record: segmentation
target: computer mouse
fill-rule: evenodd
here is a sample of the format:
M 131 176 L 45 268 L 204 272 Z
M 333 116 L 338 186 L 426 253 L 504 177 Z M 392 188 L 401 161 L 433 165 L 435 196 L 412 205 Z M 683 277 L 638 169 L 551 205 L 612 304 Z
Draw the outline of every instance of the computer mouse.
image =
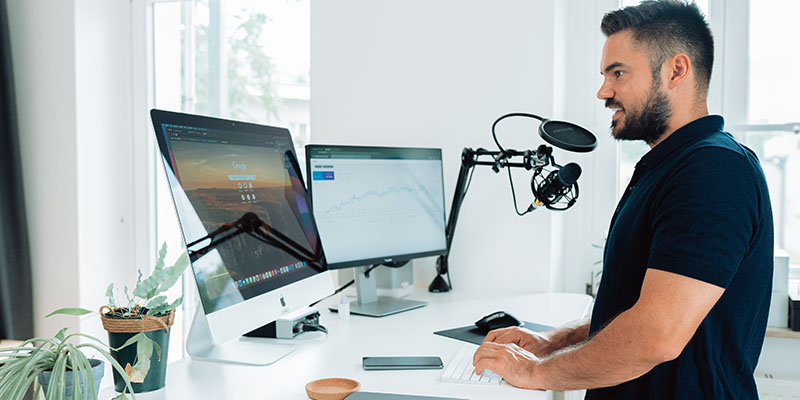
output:
M 487 333 L 492 330 L 514 326 L 522 326 L 524 323 L 510 314 L 503 311 L 499 311 L 488 315 L 475 322 L 475 324 L 478 328 Z

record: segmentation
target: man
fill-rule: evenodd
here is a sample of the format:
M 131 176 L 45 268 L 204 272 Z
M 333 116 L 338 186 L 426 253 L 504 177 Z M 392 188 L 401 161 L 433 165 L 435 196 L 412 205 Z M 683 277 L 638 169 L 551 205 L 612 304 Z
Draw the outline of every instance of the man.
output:
M 540 334 L 516 327 L 491 332 L 473 357 L 477 373 L 487 369 L 497 372 L 514 386 L 533 389 L 589 389 L 586 399 L 615 398 L 645 399 L 668 398 L 757 398 L 753 374 L 763 342 L 771 294 L 773 251 L 772 215 L 765 178 L 755 155 L 724 132 L 722 116 L 708 116 L 706 100 L 713 59 L 713 39 L 703 15 L 694 4 L 661 0 L 606 13 L 600 26 L 606 37 L 600 69 L 605 81 L 596 95 L 614 112 L 611 125 L 612 135 L 619 140 L 644 140 L 652 149 L 642 157 L 612 219 L 604 255 L 604 272 L 591 319 Z

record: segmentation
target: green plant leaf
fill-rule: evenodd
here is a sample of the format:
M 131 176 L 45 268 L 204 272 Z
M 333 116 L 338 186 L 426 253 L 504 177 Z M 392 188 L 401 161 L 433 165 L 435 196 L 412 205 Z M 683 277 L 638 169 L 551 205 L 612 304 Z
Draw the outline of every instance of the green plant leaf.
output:
M 165 296 L 159 296 L 154 298 L 147 303 L 146 307 L 148 310 L 147 315 L 156 315 L 152 313 L 151 314 L 151 310 L 155 308 L 159 308 L 163 307 L 166 302 L 167 304 L 167 297 Z
M 133 293 L 134 295 L 147 301 L 151 299 L 160 292 L 159 288 L 161 284 L 165 279 L 166 271 L 163 269 L 154 270 L 152 274 L 137 284 L 137 285 Z
M 166 275 L 165 273 L 164 279 L 160 286 L 162 292 L 167 290 L 177 283 L 177 282 L 182 276 L 187 267 L 190 265 L 188 253 L 184 251 L 181 255 L 175 262 L 173 266 L 165 269 Z
M 116 397 L 115 399 L 119 398 L 126 393 L 130 393 L 132 398 L 135 399 L 135 395 L 133 394 L 133 390 L 129 379 L 126 372 L 113 356 L 112 358 L 110 353 L 99 346 L 92 343 L 83 343 L 76 346 L 77 348 L 81 348 L 88 347 L 94 349 L 100 353 L 104 358 L 110 362 L 113 369 L 121 376 L 125 383 L 125 391 L 121 395 Z M 81 334 L 81 336 L 85 336 L 95 340 L 100 341 L 92 336 L 86 335 Z
M 114 284 L 112 282 L 107 288 L 106 293 L 107 298 L 108 296 L 108 303 L 109 307 L 114 308 L 116 307 L 116 304 L 113 293 L 114 288 Z
M 168 303 L 164 302 L 158 306 L 152 307 L 148 307 L 147 315 L 151 315 L 152 316 L 160 314 L 165 313 L 177 307 L 182 304 L 183 296 L 181 296 L 172 303 Z M 165 296 L 160 296 L 163 297 Z
M 92 313 L 92 311 L 81 308 L 63 308 L 54 311 L 44 317 L 46 318 L 55 315 L 65 315 L 78 316 Z
M 150 361 L 153 351 L 153 341 L 148 339 L 149 340 L 139 340 L 137 343 L 137 351 L 136 360 L 129 374 L 131 382 L 138 383 L 142 383 L 150 370 Z
M 154 269 L 156 271 L 163 269 L 165 265 L 164 261 L 167 253 L 167 244 L 168 243 L 164 242 L 159 252 L 158 258 Z
M 68 329 L 69 328 L 62 328 L 55 336 L 55 338 L 63 342 L 66 340 L 65 333 Z
M 123 345 L 116 348 L 109 347 L 112 349 L 110 350 L 118 351 L 127 347 L 135 343 L 136 343 L 143 338 L 150 340 L 150 339 L 145 336 L 144 332 L 139 332 L 139 333 L 128 339 Z

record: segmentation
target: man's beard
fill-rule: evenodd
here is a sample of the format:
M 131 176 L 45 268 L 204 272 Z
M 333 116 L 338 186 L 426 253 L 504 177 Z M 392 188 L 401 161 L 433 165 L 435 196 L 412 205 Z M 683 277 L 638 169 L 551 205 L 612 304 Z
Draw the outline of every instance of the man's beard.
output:
M 668 97 L 657 86 L 658 82 L 654 82 L 647 100 L 642 110 L 639 113 L 629 109 L 624 109 L 625 117 L 624 123 L 616 133 L 614 129 L 617 125 L 617 120 L 612 120 L 611 125 L 611 132 L 613 137 L 618 140 L 642 140 L 649 145 L 655 143 L 664 133 L 668 127 L 668 122 L 672 114 L 671 106 Z M 621 106 L 612 99 L 606 100 L 606 106 L 616 105 Z

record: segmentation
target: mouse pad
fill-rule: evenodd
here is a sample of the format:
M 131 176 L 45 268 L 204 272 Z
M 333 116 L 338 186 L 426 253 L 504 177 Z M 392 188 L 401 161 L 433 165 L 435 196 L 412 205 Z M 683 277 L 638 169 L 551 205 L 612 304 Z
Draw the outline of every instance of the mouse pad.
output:
M 485 333 L 474 325 L 470 325 L 468 326 L 434 332 L 435 334 L 479 345 L 482 343 L 486 335 Z M 541 332 L 552 330 L 555 327 L 524 321 L 523 327 L 532 331 Z

